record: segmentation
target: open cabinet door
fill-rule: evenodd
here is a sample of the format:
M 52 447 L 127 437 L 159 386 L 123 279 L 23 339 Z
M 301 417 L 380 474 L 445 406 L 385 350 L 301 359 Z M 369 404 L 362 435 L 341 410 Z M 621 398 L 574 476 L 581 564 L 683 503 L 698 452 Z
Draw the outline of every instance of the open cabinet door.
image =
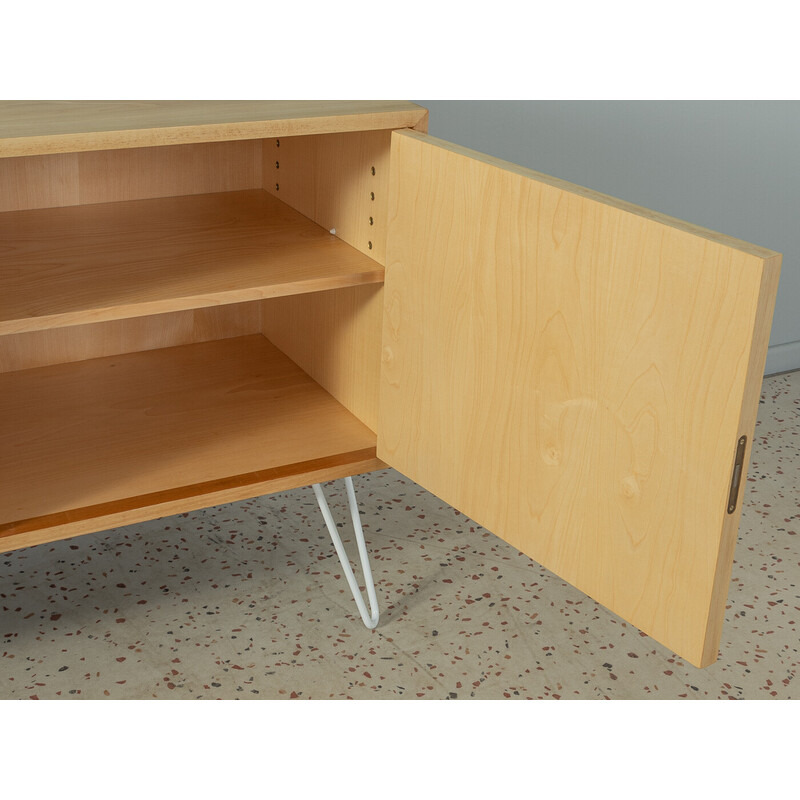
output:
M 717 655 L 780 266 L 780 255 L 412 131 L 393 133 L 378 448 L 380 458 L 698 667 L 713 663 Z

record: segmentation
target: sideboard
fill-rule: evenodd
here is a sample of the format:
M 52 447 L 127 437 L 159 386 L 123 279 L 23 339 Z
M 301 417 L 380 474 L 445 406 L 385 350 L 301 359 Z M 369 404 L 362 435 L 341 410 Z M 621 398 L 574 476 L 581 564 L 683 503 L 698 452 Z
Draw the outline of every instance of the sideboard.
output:
M 0 102 L 0 552 L 392 466 L 700 668 L 715 661 L 718 650 L 781 260 L 774 252 L 431 137 L 425 109 L 407 102 L 113 101 Z

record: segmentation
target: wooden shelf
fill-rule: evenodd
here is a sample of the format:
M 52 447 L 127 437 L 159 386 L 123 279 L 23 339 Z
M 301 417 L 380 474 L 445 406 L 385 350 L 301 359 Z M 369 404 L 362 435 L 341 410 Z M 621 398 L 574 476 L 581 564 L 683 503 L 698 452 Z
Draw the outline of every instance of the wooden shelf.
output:
M 261 189 L 251 190 L 0 213 L 0 334 L 28 331 L 160 313 L 383 281 L 383 267 Z
M 413 127 L 427 124 L 427 109 L 406 101 L 113 101 L 0 101 L 0 157 L 19 156 L 219 141 Z
M 383 464 L 375 456 L 376 436 L 260 334 L 0 374 L 0 551 L 208 506 L 380 468 Z

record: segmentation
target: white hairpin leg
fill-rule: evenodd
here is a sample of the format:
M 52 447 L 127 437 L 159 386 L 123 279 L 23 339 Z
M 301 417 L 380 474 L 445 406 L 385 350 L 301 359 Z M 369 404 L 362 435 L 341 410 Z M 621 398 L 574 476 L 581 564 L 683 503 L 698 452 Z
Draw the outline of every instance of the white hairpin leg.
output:
M 378 604 L 358 509 L 351 477 L 345 477 L 345 481 L 351 515 L 360 557 L 363 575 L 370 606 L 368 614 L 359 586 L 356 581 L 346 553 L 320 484 L 313 484 L 313 489 L 324 519 L 363 622 L 368 629 L 373 629 L 377 626 L 379 618 Z

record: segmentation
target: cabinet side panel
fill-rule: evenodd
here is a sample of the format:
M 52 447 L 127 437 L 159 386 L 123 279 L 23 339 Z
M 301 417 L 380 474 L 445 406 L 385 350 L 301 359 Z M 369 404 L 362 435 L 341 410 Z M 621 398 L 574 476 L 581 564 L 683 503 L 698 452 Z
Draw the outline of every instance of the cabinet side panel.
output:
M 233 337 L 261 332 L 261 317 L 259 303 L 253 302 L 184 311 L 0 336 L 0 373 L 100 357 Z
M 261 188 L 261 162 L 262 146 L 260 140 L 240 141 L 32 156 L 0 160 L 0 212 L 195 194 Z
M 391 140 L 391 130 L 379 130 L 345 133 L 265 139 L 263 146 L 263 187 L 270 193 L 328 230 L 334 229 L 339 238 L 383 265 L 385 261 L 387 197 Z
M 427 133 L 429 125 L 429 113 L 426 109 L 424 114 L 416 124 L 412 126 L 412 129 L 417 131 L 421 133 Z
M 382 285 L 365 285 L 356 287 L 269 299 L 261 302 L 262 316 L 262 330 L 265 336 L 294 361 L 348 410 L 374 432 L 377 428 L 383 289 Z

